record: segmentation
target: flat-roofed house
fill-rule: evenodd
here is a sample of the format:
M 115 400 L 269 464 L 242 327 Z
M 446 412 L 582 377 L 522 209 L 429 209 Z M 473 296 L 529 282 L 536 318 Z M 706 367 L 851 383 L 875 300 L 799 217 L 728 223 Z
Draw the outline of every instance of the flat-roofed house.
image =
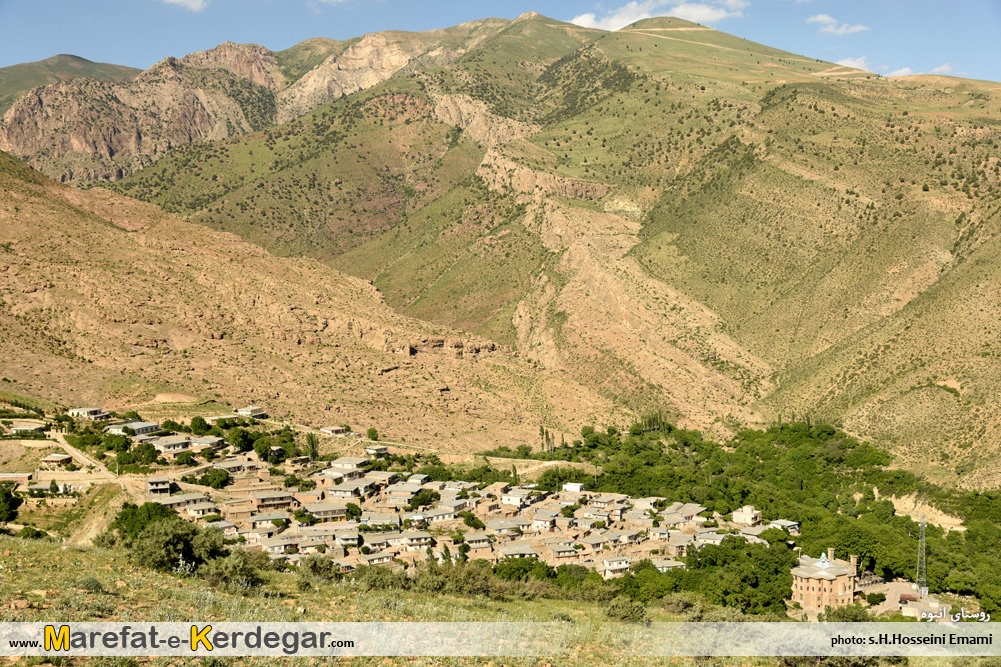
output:
M 464 538 L 466 543 L 469 545 L 472 550 L 483 549 L 489 549 L 492 544 L 490 537 L 486 532 L 479 532 L 466 534 Z
M 72 456 L 62 453 L 54 453 L 48 455 L 40 460 L 43 465 L 56 466 L 61 466 L 70 464 L 73 461 Z
M 450 508 L 437 508 L 422 513 L 428 525 L 450 521 L 456 520 L 456 512 Z
M 365 473 L 365 468 L 369 461 L 368 459 L 357 457 L 340 457 L 330 463 L 330 470 L 342 474 L 346 480 L 354 479 L 362 477 Z
M 187 493 L 185 494 L 180 494 L 167 497 L 157 498 L 152 501 L 163 505 L 168 508 L 177 511 L 181 510 L 188 506 L 204 502 L 208 500 L 202 493 Z
M 330 502 L 319 502 L 305 505 L 305 510 L 314 516 L 318 522 L 323 523 L 346 520 L 347 516 L 347 508 L 346 504 Z
M 243 521 L 249 519 L 254 511 L 254 502 L 247 498 L 227 501 L 222 503 L 220 507 L 220 514 L 227 520 L 235 522 Z
M 92 421 L 101 421 L 109 419 L 111 415 L 99 408 L 75 408 L 68 411 L 70 417 L 86 419 Z
M 299 504 L 289 491 L 257 491 L 249 493 L 249 498 L 254 502 L 256 511 L 266 511 L 270 510 L 295 508 Z
M 656 559 L 651 562 L 657 570 L 662 573 L 677 569 L 685 569 L 685 564 L 676 560 L 668 559 Z
M 786 530 L 790 535 L 795 536 L 799 535 L 799 530 L 800 526 L 799 522 L 792 521 L 788 520 L 778 519 L 770 522 L 770 527 L 773 527 Z
M 389 452 L 388 447 L 383 445 L 369 445 L 365 447 L 365 453 L 374 458 L 379 458 L 387 456 Z
M 320 428 L 320 432 L 329 435 L 336 435 L 340 436 L 348 433 L 348 428 L 341 426 L 329 426 Z
M 250 405 L 236 410 L 236 412 L 239 416 L 256 419 L 262 419 L 268 416 L 266 408 Z
M 528 543 L 512 543 L 504 546 L 498 549 L 498 553 L 501 558 L 538 558 L 538 552 Z
M 30 485 L 33 478 L 33 474 L 28 472 L 22 473 L 14 473 L 0 472 L 0 484 L 7 483 L 12 483 L 16 484 L 18 489 L 27 489 Z
M 117 435 L 124 435 L 126 428 L 131 429 L 134 435 L 143 435 L 153 433 L 160 430 L 160 425 L 156 423 L 138 422 L 115 425 L 108 427 L 108 432 Z
M 171 488 L 171 482 L 169 478 L 165 477 L 148 477 L 146 480 L 147 486 L 146 491 L 147 495 L 164 495 L 169 496 Z
M 609 579 L 622 576 L 629 571 L 631 564 L 631 558 L 624 556 L 612 556 L 602 559 L 602 566 L 597 569 L 604 579 Z
M 732 522 L 744 526 L 757 526 L 761 521 L 761 511 L 754 508 L 754 506 L 746 505 L 737 510 L 734 510 L 732 514 Z
M 401 524 L 401 519 L 399 514 L 392 513 L 363 512 L 360 518 L 360 523 L 364 525 L 372 526 L 391 525 L 399 527 Z

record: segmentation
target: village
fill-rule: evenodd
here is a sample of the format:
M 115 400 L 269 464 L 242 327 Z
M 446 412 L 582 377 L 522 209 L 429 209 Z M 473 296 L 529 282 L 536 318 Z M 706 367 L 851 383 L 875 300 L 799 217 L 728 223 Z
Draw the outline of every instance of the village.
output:
M 788 519 L 763 520 L 761 510 L 746 505 L 724 516 L 698 504 L 588 490 L 586 483 L 566 483 L 554 493 L 529 482 L 480 484 L 459 480 L 432 480 L 428 475 L 389 470 L 377 463 L 391 455 L 390 445 L 364 439 L 340 425 L 317 429 L 323 435 L 343 439 L 355 453 L 324 461 L 301 455 L 282 460 L 280 469 L 255 450 L 231 453 L 224 437 L 165 431 L 158 423 L 115 419 L 99 408 L 70 409 L 69 417 L 130 439 L 134 445 L 153 445 L 161 462 L 171 465 L 169 474 L 130 475 L 144 501 L 161 504 L 186 520 L 215 528 L 246 550 L 263 552 L 286 567 L 297 567 L 305 557 L 321 553 L 346 573 L 364 565 L 406 570 L 427 559 L 483 560 L 492 564 L 513 558 L 535 559 L 551 566 L 578 565 L 594 571 L 606 580 L 627 575 L 635 563 L 648 559 L 659 572 L 685 568 L 686 555 L 732 536 L 768 546 L 761 534 L 774 528 L 791 537 L 799 535 L 799 522 Z M 910 582 L 885 582 L 859 571 L 855 555 L 840 561 L 831 547 L 817 558 L 800 553 L 788 603 L 814 617 L 826 608 L 850 605 L 872 591 L 893 593 L 880 609 L 916 618 L 943 610 L 939 602 Z M 36 473 L 0 471 L 0 482 L 35 497 L 66 495 L 87 488 L 81 481 L 97 467 L 94 460 L 66 446 L 70 453 L 52 453 L 40 459 Z M 12 422 L 5 437 L 41 437 L 47 427 L 44 420 Z M 208 424 L 227 419 L 266 420 L 267 409 L 251 405 L 230 414 L 208 418 Z M 196 455 L 206 462 L 187 468 L 173 465 Z M 211 474 L 223 484 L 198 483 Z

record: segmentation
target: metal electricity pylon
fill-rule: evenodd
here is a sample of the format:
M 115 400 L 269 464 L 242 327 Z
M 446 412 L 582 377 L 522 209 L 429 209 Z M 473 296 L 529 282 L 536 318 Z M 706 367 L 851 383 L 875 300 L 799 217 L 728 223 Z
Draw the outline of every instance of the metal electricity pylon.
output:
M 919 524 L 920 532 L 917 563 L 916 582 L 921 595 L 925 597 L 928 593 L 927 582 L 926 559 L 926 527 L 925 514 L 919 516 Z

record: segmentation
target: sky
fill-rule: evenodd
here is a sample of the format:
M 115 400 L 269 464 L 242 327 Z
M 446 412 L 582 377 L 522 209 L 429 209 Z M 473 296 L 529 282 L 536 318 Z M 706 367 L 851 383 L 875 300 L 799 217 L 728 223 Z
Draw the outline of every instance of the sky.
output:
M 393 29 L 417 31 L 444 27 L 491 16 L 513 19 L 527 10 L 586 26 L 615 30 L 641 18 L 669 15 L 689 19 L 754 41 L 802 55 L 853 66 L 888 76 L 933 73 L 1001 81 L 1001 0 L 691 0 L 603 0 L 482 0 L 478 2 L 389 0 L 0 0 L 0 67 L 39 60 L 61 53 L 144 69 L 165 58 L 210 48 L 224 41 L 259 44 L 278 51 L 312 37 L 346 39 L 370 32 Z

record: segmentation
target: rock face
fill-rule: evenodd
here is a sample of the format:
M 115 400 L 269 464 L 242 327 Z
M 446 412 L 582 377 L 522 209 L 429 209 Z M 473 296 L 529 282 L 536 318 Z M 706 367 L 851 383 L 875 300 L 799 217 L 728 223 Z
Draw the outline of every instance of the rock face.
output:
M 34 88 L 16 101 L 0 120 L 0 149 L 26 159 L 34 168 L 59 181 L 116 180 L 153 163 L 167 151 L 192 142 L 221 139 L 262 129 L 294 119 L 337 98 L 375 86 L 405 69 L 443 66 L 508 25 L 507 21 L 488 19 L 445 29 L 418 33 L 392 32 L 367 34 L 344 50 L 333 54 L 293 83 L 281 70 L 278 54 L 258 45 L 227 42 L 209 50 L 191 54 L 180 59 L 168 58 L 129 81 L 116 83 L 92 79 L 77 79 Z M 477 111 L 461 100 L 448 100 L 442 113 L 489 143 L 497 137 L 521 135 L 525 131 L 516 124 L 476 118 Z
M 455 94 L 445 94 L 439 99 L 434 110 L 436 118 L 441 122 L 463 129 L 467 136 L 487 146 L 491 146 L 516 140 L 538 130 L 536 126 L 492 114 L 485 103 L 465 95 Z
M 202 70 L 191 68 L 169 57 L 129 82 L 109 83 L 91 79 L 79 79 L 36 88 L 26 94 L 9 109 L 0 123 L 0 149 L 27 159 L 31 165 L 55 179 L 64 182 L 76 180 L 115 180 L 150 164 L 167 151 L 194 141 L 218 139 L 251 131 L 261 115 L 272 119 L 273 93 L 222 69 Z
M 180 60 L 182 66 L 199 69 L 222 69 L 249 80 L 255 84 L 271 90 L 279 90 L 287 85 L 286 78 L 279 70 L 275 53 L 261 46 L 254 44 L 236 44 L 228 41 L 210 50 L 189 54 Z
M 486 153 L 476 173 L 488 184 L 491 189 L 503 191 L 511 191 L 528 194 L 539 194 L 558 195 L 574 199 L 593 200 L 602 198 L 611 191 L 610 187 L 603 184 L 578 180 L 533 170 L 510 159 L 494 148 Z

